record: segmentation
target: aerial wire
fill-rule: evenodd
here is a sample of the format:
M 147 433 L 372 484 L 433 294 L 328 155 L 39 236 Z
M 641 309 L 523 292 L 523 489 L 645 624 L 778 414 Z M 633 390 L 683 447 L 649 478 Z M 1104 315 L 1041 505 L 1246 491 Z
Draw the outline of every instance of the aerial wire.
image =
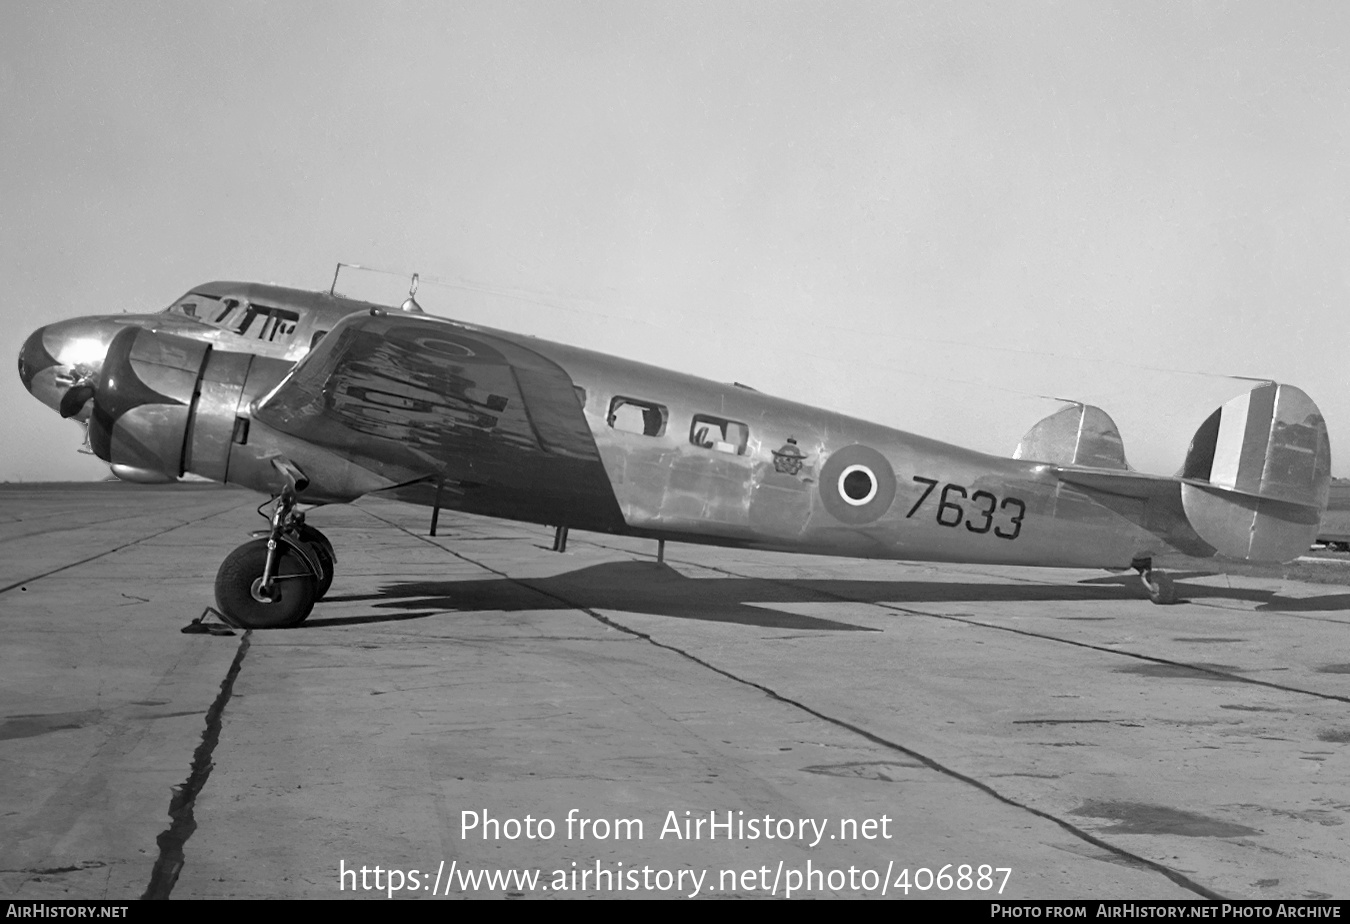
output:
M 1103 360 L 1099 357 L 1086 357 L 1025 348 L 988 345 L 908 334 L 891 334 L 858 330 L 840 325 L 825 324 L 819 328 L 870 340 L 878 339 L 958 347 L 962 349 L 1048 358 L 1071 362 L 1109 365 L 1159 373 L 1263 383 L 1274 382 L 1270 377 L 1174 368 L 1119 360 Z M 420 273 L 420 281 L 443 288 L 479 293 L 587 317 L 666 330 L 651 322 L 629 316 L 619 316 L 591 309 L 585 309 L 551 300 L 545 293 L 529 290 L 510 290 L 479 283 L 449 280 Z M 873 362 L 868 365 L 904 376 L 992 390 L 1024 398 L 1043 399 L 1072 404 L 1084 404 L 1080 400 L 1011 388 L 1007 386 L 910 370 L 882 362 Z M 404 273 L 352 263 L 338 263 L 330 291 L 334 294 L 339 275 L 344 268 L 408 279 L 414 274 Z M 795 346 L 792 351 L 802 356 L 829 363 L 839 362 L 837 357 L 823 356 Z M 757 335 L 763 332 L 745 323 L 723 318 L 719 323 Z

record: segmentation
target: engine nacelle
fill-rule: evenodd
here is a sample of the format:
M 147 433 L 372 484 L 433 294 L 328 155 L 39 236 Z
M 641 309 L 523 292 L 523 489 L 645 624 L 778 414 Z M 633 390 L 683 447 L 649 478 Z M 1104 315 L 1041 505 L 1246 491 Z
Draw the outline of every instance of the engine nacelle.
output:
M 340 453 L 306 443 L 250 420 L 249 403 L 281 382 L 292 362 L 221 350 L 201 341 L 129 326 L 112 338 L 96 385 L 89 423 L 90 446 L 98 457 L 113 465 L 115 473 L 145 483 L 174 480 L 186 473 L 276 494 L 287 481 L 286 467 L 302 475 L 293 479 L 303 500 L 314 502 L 346 501 L 395 484 Z
M 113 464 L 109 466 L 113 475 L 120 481 L 139 484 L 161 484 L 174 483 L 177 479 L 162 472 L 120 464 Z
M 189 471 L 220 482 L 225 480 L 234 429 L 253 356 L 248 354 L 219 351 L 201 341 L 129 327 L 118 333 L 110 343 L 96 387 L 90 423 L 90 446 L 98 457 L 113 465 L 148 473 L 157 472 L 172 480 Z

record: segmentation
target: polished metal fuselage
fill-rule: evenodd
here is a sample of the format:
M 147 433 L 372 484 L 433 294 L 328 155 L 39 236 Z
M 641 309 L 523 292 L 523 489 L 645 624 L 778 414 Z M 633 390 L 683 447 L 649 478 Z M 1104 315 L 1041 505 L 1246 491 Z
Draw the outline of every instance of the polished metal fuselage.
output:
M 987 455 L 818 408 L 581 348 L 437 319 L 454 330 L 482 333 L 543 357 L 563 371 L 577 392 L 595 452 L 567 457 L 506 446 L 489 438 L 430 449 L 353 438 L 345 445 L 316 447 L 256 420 L 241 442 L 238 420 L 248 421 L 264 396 L 308 350 L 314 335 L 368 304 L 278 287 L 215 282 L 201 290 L 228 292 L 294 309 L 302 318 L 287 345 L 257 343 L 193 320 L 167 314 L 82 319 L 42 329 L 26 345 L 19 367 L 31 391 L 53 406 L 75 373 L 58 361 L 63 337 L 101 338 L 105 346 L 127 325 L 211 345 L 194 412 L 199 428 L 184 447 L 181 470 L 266 491 L 276 490 L 276 472 L 269 460 L 283 455 L 314 476 L 307 498 L 316 502 L 344 501 L 379 488 L 411 501 L 554 525 L 710 544 L 855 557 L 1034 565 L 1120 567 L 1168 551 L 1208 554 L 1182 513 L 1179 490 L 1141 499 L 1067 484 L 1045 463 Z M 616 407 L 642 407 L 659 426 L 621 426 Z M 709 422 L 724 431 L 708 439 Z M 462 381 L 473 369 L 455 370 Z
M 988 455 L 814 407 L 580 349 L 535 341 L 531 345 L 557 362 L 587 393 L 585 412 L 628 531 L 654 537 L 773 550 L 875 558 L 1041 565 L 1125 567 L 1133 560 L 1171 550 L 1146 524 L 1172 523 L 1184 545 L 1190 539 L 1180 506 L 1121 497 L 1108 504 L 1055 478 L 1047 465 Z M 826 470 L 830 457 L 855 445 L 874 450 L 890 464 L 896 482 L 893 500 L 866 522 L 844 522 L 825 500 L 839 495 L 837 474 Z M 662 436 L 619 431 L 607 424 L 608 405 L 615 395 L 645 399 L 668 407 L 669 417 Z M 695 415 L 713 415 L 746 424 L 750 433 L 744 455 L 721 452 L 691 443 L 690 426 Z M 793 444 L 803 453 L 797 473 L 780 472 L 775 451 Z M 1018 525 L 1012 523 L 1020 508 L 1003 503 L 1011 497 L 1025 506 Z

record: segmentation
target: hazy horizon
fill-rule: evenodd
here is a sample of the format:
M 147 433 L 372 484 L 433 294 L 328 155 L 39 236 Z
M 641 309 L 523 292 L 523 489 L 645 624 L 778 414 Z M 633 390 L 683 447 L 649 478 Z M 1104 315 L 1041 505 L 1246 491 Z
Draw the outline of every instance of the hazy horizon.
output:
M 396 303 L 416 271 L 427 310 L 703 375 L 1002 456 L 1063 397 L 1100 405 L 1119 423 L 1128 460 L 1141 471 L 1174 473 L 1196 428 L 1215 407 L 1252 386 L 1229 376 L 1265 376 L 1306 389 L 1328 417 L 1334 474 L 1350 475 L 1350 395 L 1338 361 L 1350 333 L 1350 55 L 1350 8 L 1338 4 L 996 3 L 511 3 L 278 5 L 251 3 L 12 4 L 0 43 L 0 140 L 7 168 L 0 177 L 0 339 L 12 362 L 2 393 L 14 409 L 0 455 L 0 480 L 102 479 L 107 466 L 77 452 L 82 434 L 23 391 L 12 361 L 34 327 L 79 314 L 157 310 L 206 279 L 250 279 L 326 291 L 338 260 L 373 266 L 366 295 Z

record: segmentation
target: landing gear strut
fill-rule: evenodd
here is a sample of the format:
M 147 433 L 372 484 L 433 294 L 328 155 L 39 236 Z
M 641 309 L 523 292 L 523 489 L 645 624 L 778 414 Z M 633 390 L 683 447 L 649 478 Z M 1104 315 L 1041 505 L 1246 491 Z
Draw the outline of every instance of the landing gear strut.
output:
M 1130 564 L 1139 573 L 1142 583 L 1152 602 L 1161 605 L 1170 605 L 1178 602 L 1178 593 L 1174 582 L 1171 577 L 1162 571 L 1153 569 L 1151 559 L 1139 559 Z
M 336 557 L 330 543 L 322 533 L 304 523 L 304 514 L 295 510 L 295 489 L 289 483 L 277 498 L 270 519 L 270 530 L 238 548 L 226 558 L 218 572 L 215 587 L 217 604 L 228 619 L 246 628 L 279 628 L 299 625 L 310 613 L 314 603 L 327 592 L 333 579 Z

